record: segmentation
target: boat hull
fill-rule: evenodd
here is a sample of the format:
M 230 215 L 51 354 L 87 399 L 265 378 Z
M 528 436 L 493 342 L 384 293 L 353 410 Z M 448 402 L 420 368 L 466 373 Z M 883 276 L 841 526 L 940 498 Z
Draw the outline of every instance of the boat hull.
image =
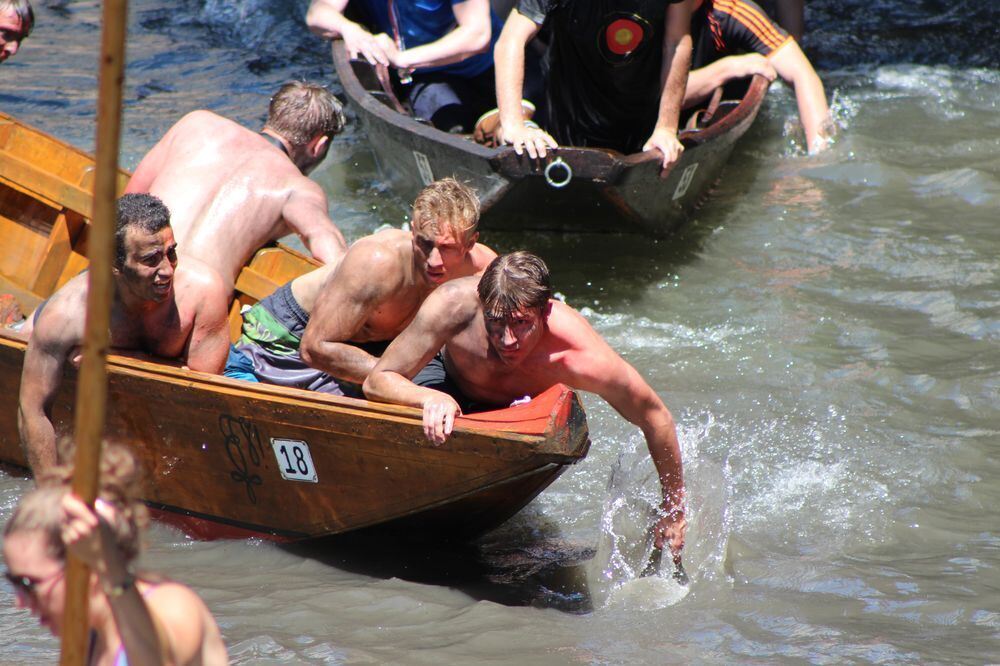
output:
M 487 148 L 464 136 L 442 132 L 396 110 L 369 64 L 350 60 L 341 40 L 333 43 L 333 60 L 345 92 L 353 104 L 371 145 L 382 177 L 405 201 L 410 201 L 432 180 L 452 175 L 476 188 L 482 203 L 481 228 L 499 230 L 547 230 L 603 232 L 638 232 L 661 236 L 674 231 L 703 200 L 719 177 L 736 144 L 754 122 L 768 86 L 766 79 L 755 76 L 738 99 L 723 103 L 713 122 L 705 128 L 681 131 L 680 138 L 686 148 L 680 160 L 665 174 L 660 171 L 657 152 L 624 155 L 610 150 L 561 147 L 540 160 L 516 154 L 511 147 Z
M 423 434 L 421 410 L 237 380 L 187 370 L 177 364 L 149 358 L 112 355 L 108 361 L 107 438 L 128 445 L 136 454 L 146 475 L 144 500 L 161 516 L 201 537 L 261 536 L 283 540 L 312 539 L 382 524 L 439 531 L 447 536 L 470 535 L 495 527 L 522 508 L 570 465 L 586 456 L 589 444 L 585 416 L 577 396 L 564 386 L 555 386 L 526 405 L 458 418 L 454 434 L 441 446 L 433 446 Z M 85 250 L 89 222 L 93 164 L 88 155 L 0 113 L 0 294 L 12 294 L 26 314 L 86 265 Z M 241 309 L 315 264 L 287 247 L 262 249 L 237 278 L 230 333 L 238 336 Z M 17 399 L 27 343 L 21 334 L 0 329 L 0 395 L 7 396 L 0 406 L 0 463 L 26 468 L 17 425 Z M 51 414 L 58 436 L 71 434 L 77 371 L 68 364 Z

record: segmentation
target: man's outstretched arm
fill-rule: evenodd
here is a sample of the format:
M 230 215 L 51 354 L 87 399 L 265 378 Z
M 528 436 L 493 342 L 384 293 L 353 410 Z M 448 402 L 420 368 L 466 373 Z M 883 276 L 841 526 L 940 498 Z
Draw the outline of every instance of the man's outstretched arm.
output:
M 661 91 L 656 124 L 650 137 L 643 147 L 643 151 L 657 149 L 662 153 L 662 168 L 666 169 L 680 158 L 683 148 L 677 136 L 680 112 L 682 105 L 691 62 L 692 46 L 690 31 L 692 4 L 693 0 L 685 0 L 669 6 L 666 15 L 665 37 L 663 47 L 663 61 L 661 79 Z
M 825 150 L 829 145 L 834 129 L 822 82 L 809 61 L 795 40 L 788 40 L 784 45 L 770 55 L 769 60 L 779 76 L 794 88 L 800 117 L 806 136 L 808 153 L 813 154 Z
M 570 374 L 567 383 L 575 388 L 596 393 L 604 399 L 626 419 L 643 431 L 651 458 L 657 471 L 663 495 L 660 517 L 654 527 L 655 543 L 659 548 L 667 544 L 676 555 L 683 547 L 687 524 L 684 509 L 685 490 L 681 452 L 672 415 L 659 397 L 637 371 L 614 351 L 594 331 L 581 350 L 566 361 Z
M 501 125 L 498 138 L 506 144 L 512 145 L 519 156 L 526 151 L 531 158 L 545 157 L 547 148 L 555 148 L 558 144 L 549 134 L 539 128 L 526 125 L 522 105 L 525 63 L 525 48 L 542 26 L 513 9 L 506 21 L 494 50 L 497 99 Z
M 307 25 L 312 32 L 326 39 L 342 38 L 352 60 L 362 56 L 371 64 L 389 65 L 389 58 L 375 36 L 364 27 L 346 18 L 343 13 L 349 0 L 313 0 L 307 12 L 306 21 Z
M 56 305 L 51 303 L 39 318 L 39 325 L 34 331 L 26 351 L 21 379 L 18 409 L 18 425 L 20 437 L 29 465 L 36 477 L 45 470 L 57 464 L 56 440 L 55 431 L 51 418 L 53 404 L 61 383 L 64 366 L 72 347 L 65 338 L 52 334 L 60 332 L 60 316 L 50 311 Z
M 447 339 L 464 325 L 469 315 L 469 308 L 455 302 L 451 295 L 459 291 L 446 284 L 438 288 L 423 304 L 413 322 L 391 343 L 362 386 L 366 397 L 372 400 L 418 407 L 423 410 L 423 423 L 425 435 L 436 444 L 443 443 L 452 432 L 455 418 L 461 414 L 461 408 L 452 397 L 440 391 L 416 385 L 411 380 L 434 356 L 446 343 Z
M 329 216 L 327 198 L 321 187 L 304 176 L 301 182 L 291 194 L 282 211 L 282 216 L 289 228 L 301 237 L 305 245 L 316 259 L 326 264 L 338 261 L 345 254 L 347 247 L 346 240 Z
M 338 379 L 360 384 L 367 378 L 378 359 L 359 347 L 350 343 L 377 309 L 393 296 L 394 290 L 398 288 L 400 267 L 395 257 L 370 241 L 362 240 L 344 257 L 340 266 L 328 276 L 319 291 L 300 344 L 300 354 L 304 362 Z

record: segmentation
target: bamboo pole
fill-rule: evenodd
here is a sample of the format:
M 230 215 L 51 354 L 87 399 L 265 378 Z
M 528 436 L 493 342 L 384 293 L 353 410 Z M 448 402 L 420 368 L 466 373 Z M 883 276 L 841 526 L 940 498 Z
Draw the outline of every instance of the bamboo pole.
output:
M 76 400 L 74 437 L 76 445 L 73 491 L 91 506 L 98 492 L 99 463 L 107 400 L 106 373 L 106 357 L 110 339 L 110 313 L 113 291 L 111 267 L 114 253 L 115 207 L 120 136 L 122 88 L 124 77 L 125 39 L 127 20 L 127 0 L 104 0 L 103 7 L 96 137 L 96 167 L 92 221 L 88 241 L 89 279 L 86 323 Z M 66 595 L 60 665 L 82 665 L 87 658 L 89 632 L 88 595 L 90 573 L 85 564 L 70 555 L 66 565 Z

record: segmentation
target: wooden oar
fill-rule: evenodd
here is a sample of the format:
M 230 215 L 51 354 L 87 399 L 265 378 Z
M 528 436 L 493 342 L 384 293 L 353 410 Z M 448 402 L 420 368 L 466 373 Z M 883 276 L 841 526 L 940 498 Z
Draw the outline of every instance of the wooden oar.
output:
M 81 366 L 77 388 L 74 437 L 76 445 L 73 491 L 91 506 L 98 492 L 101 441 L 104 427 L 107 396 L 105 360 L 109 341 L 110 310 L 113 286 L 111 269 L 114 250 L 115 207 L 121 116 L 121 104 L 124 69 L 127 0 L 104 0 L 103 9 L 96 142 L 96 167 L 93 210 L 88 241 L 89 279 L 86 322 Z M 88 606 L 89 569 L 74 556 L 68 556 L 66 573 L 66 592 L 60 665 L 81 665 L 85 663 L 89 633 Z

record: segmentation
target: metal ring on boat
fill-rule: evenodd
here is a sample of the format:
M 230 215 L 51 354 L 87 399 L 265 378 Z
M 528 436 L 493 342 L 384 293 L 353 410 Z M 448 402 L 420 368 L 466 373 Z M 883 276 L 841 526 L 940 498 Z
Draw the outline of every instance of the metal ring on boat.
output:
M 557 157 L 547 165 L 544 171 L 545 178 L 547 183 L 554 188 L 560 189 L 569 184 L 573 176 L 573 172 L 569 164 L 564 161 L 561 157 Z M 565 173 L 564 179 L 558 180 L 553 177 L 553 172 L 562 169 Z

